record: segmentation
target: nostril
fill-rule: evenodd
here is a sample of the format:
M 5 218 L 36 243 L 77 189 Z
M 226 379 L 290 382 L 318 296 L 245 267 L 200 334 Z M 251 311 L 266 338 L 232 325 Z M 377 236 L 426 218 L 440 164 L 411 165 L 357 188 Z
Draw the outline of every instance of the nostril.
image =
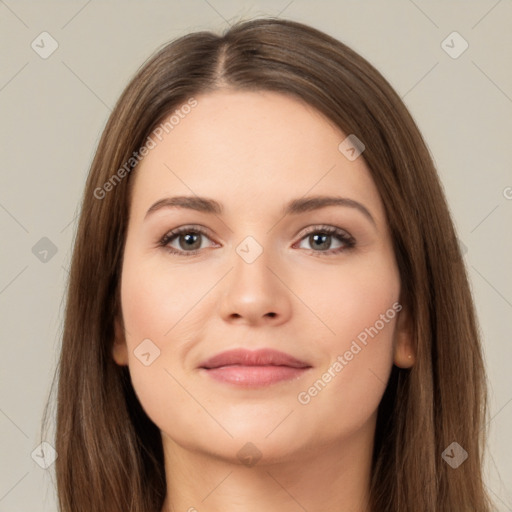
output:
M 268 314 L 267 312 L 267 316 L 273 317 L 272 318 L 276 316 L 276 313 L 274 312 L 269 312 Z

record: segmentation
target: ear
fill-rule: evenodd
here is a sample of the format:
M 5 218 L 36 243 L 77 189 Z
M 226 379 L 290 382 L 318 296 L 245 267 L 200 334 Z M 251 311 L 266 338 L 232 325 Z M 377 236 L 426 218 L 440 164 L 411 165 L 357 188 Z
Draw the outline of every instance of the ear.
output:
M 125 332 L 123 322 L 117 315 L 114 321 L 115 333 L 115 338 L 112 347 L 112 355 L 114 360 L 118 365 L 123 366 L 128 366 L 128 350 L 126 342 Z
M 394 364 L 401 368 L 411 368 L 414 364 L 416 360 L 416 355 L 413 343 L 413 329 L 412 320 L 408 312 L 404 307 L 398 313 L 395 329 L 394 352 Z

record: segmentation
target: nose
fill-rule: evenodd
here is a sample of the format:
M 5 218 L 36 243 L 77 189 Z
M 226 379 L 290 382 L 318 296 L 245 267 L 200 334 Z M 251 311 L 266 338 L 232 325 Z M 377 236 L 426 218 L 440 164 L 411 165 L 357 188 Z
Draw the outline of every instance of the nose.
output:
M 234 267 L 228 275 L 224 284 L 224 288 L 220 302 L 220 316 L 229 323 L 252 325 L 279 325 L 289 320 L 292 310 L 291 293 L 283 283 L 287 281 L 280 274 L 275 258 L 271 263 L 265 251 L 264 251 L 255 261 L 249 263 L 237 254 L 234 255 Z

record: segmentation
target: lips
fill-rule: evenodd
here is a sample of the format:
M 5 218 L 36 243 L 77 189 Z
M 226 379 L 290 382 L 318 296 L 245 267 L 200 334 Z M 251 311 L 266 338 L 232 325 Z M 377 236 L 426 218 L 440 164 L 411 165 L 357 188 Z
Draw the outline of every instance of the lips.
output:
M 228 366 L 286 366 L 292 368 L 307 368 L 311 366 L 309 364 L 282 352 L 270 349 L 262 349 L 254 351 L 250 351 L 245 349 L 233 349 L 216 355 L 203 362 L 199 368 L 212 369 Z
M 243 349 L 234 349 L 216 355 L 203 362 L 199 367 L 200 371 L 219 382 L 245 388 L 261 388 L 278 382 L 296 379 L 304 375 L 312 366 L 305 362 L 285 353 L 270 349 L 262 349 L 254 351 Z

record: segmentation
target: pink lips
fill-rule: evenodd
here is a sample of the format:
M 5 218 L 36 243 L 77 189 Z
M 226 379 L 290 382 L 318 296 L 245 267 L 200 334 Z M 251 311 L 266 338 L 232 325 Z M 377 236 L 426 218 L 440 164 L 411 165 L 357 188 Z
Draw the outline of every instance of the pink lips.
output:
M 251 351 L 244 349 L 234 349 L 216 355 L 200 364 L 199 368 L 214 379 L 244 387 L 262 387 L 278 382 L 297 378 L 307 371 L 311 365 L 282 352 L 270 349 Z

